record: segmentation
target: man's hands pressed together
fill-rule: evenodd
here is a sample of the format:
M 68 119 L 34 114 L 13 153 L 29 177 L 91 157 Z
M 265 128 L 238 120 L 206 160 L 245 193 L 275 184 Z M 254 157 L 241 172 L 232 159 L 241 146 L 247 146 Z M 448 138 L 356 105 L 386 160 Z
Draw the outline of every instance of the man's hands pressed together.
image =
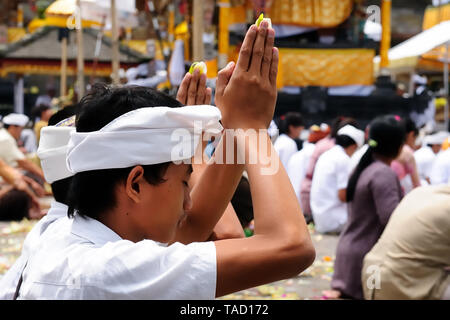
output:
M 277 95 L 276 80 L 278 69 L 279 56 L 277 48 L 274 48 L 275 31 L 268 27 L 267 21 L 262 21 L 260 28 L 252 25 L 247 34 L 242 45 L 239 57 L 237 64 L 229 63 L 218 75 L 215 101 L 222 113 L 222 123 L 226 129 L 267 129 L 273 117 Z
M 200 74 L 200 70 L 195 69 L 193 74 L 187 73 L 184 78 L 182 82 L 178 91 L 176 99 L 180 102 L 185 105 L 209 105 L 211 102 L 212 92 L 211 88 L 206 88 L 206 79 L 207 79 L 205 74 Z

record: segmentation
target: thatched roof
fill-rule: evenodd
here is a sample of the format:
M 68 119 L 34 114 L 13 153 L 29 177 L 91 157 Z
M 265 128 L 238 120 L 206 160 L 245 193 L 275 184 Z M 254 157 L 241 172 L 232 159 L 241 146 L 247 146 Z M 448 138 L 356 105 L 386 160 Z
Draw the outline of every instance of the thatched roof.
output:
M 0 51 L 0 58 L 7 59 L 20 59 L 43 60 L 61 60 L 61 42 L 58 40 L 59 28 L 46 26 L 31 34 L 26 36 L 20 40 L 7 46 L 4 50 Z M 93 61 L 95 56 L 95 52 L 97 37 L 99 31 L 91 29 L 83 29 L 84 53 L 84 59 L 87 61 Z M 134 64 L 149 60 L 148 57 L 126 46 L 120 45 L 119 54 L 120 62 L 124 64 Z M 101 49 L 98 62 L 111 62 L 112 58 L 112 46 L 111 39 L 103 36 Z M 69 31 L 68 52 L 68 60 L 76 60 L 77 56 L 76 35 L 75 30 Z

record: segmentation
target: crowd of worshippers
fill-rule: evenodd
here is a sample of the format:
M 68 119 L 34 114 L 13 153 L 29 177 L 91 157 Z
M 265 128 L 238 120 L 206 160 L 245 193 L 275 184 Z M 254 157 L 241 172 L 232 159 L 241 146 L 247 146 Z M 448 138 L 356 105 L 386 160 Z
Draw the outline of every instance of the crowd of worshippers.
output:
M 288 113 L 279 120 L 280 136 L 276 137 L 274 146 L 286 168 L 306 220 L 313 223 L 318 233 L 339 235 L 331 289 L 324 292 L 324 298 L 375 299 L 450 299 L 450 153 L 448 132 L 435 132 L 427 133 L 418 129 L 412 120 L 393 115 L 376 118 L 365 128 L 360 128 L 356 119 L 340 117 L 330 125 L 325 124 L 310 126 L 308 140 L 298 143 L 304 126 L 300 113 Z
M 55 116 L 56 109 L 47 104 L 38 104 L 31 110 L 31 117 L 17 113 L 9 113 L 1 118 L 0 127 L 0 221 L 19 221 L 25 218 L 32 219 L 38 219 L 45 215 L 48 206 L 39 199 L 53 195 L 46 181 L 37 152 L 40 139 L 41 129 L 46 126 L 55 124 L 71 110 L 75 108 L 71 105 Z
M 263 21 L 259 27 L 252 26 L 245 37 L 237 63 L 229 63 L 218 75 L 214 106 L 210 106 L 212 89 L 206 87 L 206 76 L 197 70 L 185 75 L 176 99 L 153 89 L 136 86 L 111 87 L 97 84 L 76 106 L 65 108 L 48 119 L 41 112 L 41 124 L 37 154 L 41 167 L 28 158 L 20 142 L 28 119 L 22 115 L 12 114 L 4 117 L 2 133 L 5 148 L 4 181 L 30 199 L 26 216 L 31 217 L 30 208 L 42 215 L 36 198 L 48 182 L 55 200 L 48 212 L 28 234 L 20 257 L 0 281 L 0 299 L 210 299 L 263 284 L 296 276 L 314 263 L 315 253 L 306 222 L 313 222 L 318 233 L 340 234 L 331 289 L 325 295 L 330 298 L 376 299 L 450 299 L 450 185 L 450 152 L 447 133 L 421 134 L 412 121 L 391 114 L 374 119 L 364 131 L 355 119 L 340 117 L 332 123 L 311 126 L 307 140 L 302 142 L 303 120 L 300 114 L 286 114 L 279 123 L 279 133 L 271 122 L 275 109 L 278 51 L 274 46 L 275 32 Z M 256 163 L 237 163 L 222 165 L 214 159 L 227 152 L 228 138 L 220 133 L 225 129 L 251 129 L 259 135 L 257 142 L 241 133 L 231 140 L 248 158 L 256 159 Z M 193 148 L 174 156 L 173 150 L 178 142 L 172 139 L 172 131 L 179 128 L 192 132 Z M 201 121 L 204 131 L 219 132 L 219 136 L 204 143 L 192 125 Z M 268 164 L 260 155 L 267 150 L 271 162 L 281 164 L 276 172 L 262 174 Z M 188 164 L 197 149 L 209 158 L 208 163 Z M 254 225 L 254 235 L 245 238 L 243 227 Z M 258 130 L 268 128 L 269 135 Z
M 38 152 L 45 178 L 51 185 L 55 199 L 46 215 L 34 226 L 25 239 L 21 255 L 0 281 L 0 299 L 210 299 L 267 283 L 296 276 L 311 265 L 315 258 L 315 251 L 307 227 L 288 177 L 266 131 L 273 116 L 277 97 L 276 81 L 279 57 L 278 49 L 274 47 L 275 32 L 265 20 L 258 26 L 252 25 L 247 33 L 237 63 L 231 62 L 218 73 L 215 96 L 215 106 L 211 106 L 211 89 L 206 87 L 206 75 L 196 71 L 186 74 L 180 86 L 176 99 L 154 89 L 136 86 L 111 86 L 96 84 L 77 105 L 75 118 L 65 119 L 55 125 L 42 128 Z M 255 230 L 251 237 L 244 237 L 241 224 L 234 211 L 232 199 L 239 184 L 248 189 L 242 179 L 244 172 L 249 185 Z M 244 154 L 245 161 L 224 164 L 221 155 L 228 156 L 229 143 Z M 207 143 L 201 143 L 203 132 L 211 137 L 208 154 L 211 158 L 200 164 L 190 162 L 194 155 L 207 149 Z M 186 132 L 182 153 L 172 152 L 181 143 L 172 136 L 179 128 Z M 273 163 L 280 169 L 269 175 L 262 173 Z M 258 135 L 258 139 L 249 139 L 242 127 Z M 223 129 L 237 131 L 236 137 L 228 137 Z M 239 226 L 239 234 L 230 234 L 229 227 Z M 200 122 L 204 130 L 195 130 Z M 263 148 L 269 163 L 262 157 Z

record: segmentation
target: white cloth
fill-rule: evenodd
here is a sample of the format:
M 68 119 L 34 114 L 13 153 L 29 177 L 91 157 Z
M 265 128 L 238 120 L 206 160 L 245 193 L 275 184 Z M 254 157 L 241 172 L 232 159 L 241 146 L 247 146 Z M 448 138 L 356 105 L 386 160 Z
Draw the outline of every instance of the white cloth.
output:
M 76 131 L 74 127 L 57 127 L 50 126 L 42 128 L 40 141 L 37 156 L 40 158 L 42 167 L 46 181 L 51 184 L 56 181 L 64 179 L 73 176 L 73 173 L 68 170 L 66 162 L 66 156 L 71 133 Z
M 7 125 L 13 125 L 18 126 L 25 127 L 29 120 L 29 119 L 26 115 L 22 114 L 14 113 L 10 113 L 12 114 L 9 114 L 3 118 L 2 122 Z
M 177 108 L 159 107 L 140 108 L 120 116 L 98 131 L 92 132 L 72 132 L 68 147 L 67 158 L 67 167 L 72 173 L 94 170 L 131 167 L 137 165 L 147 165 L 191 159 L 200 141 L 202 131 L 217 134 L 223 129 L 220 124 L 221 114 L 217 107 L 205 105 L 199 106 L 189 106 Z
M 25 155 L 20 150 L 18 147 L 17 142 L 6 129 L 2 128 L 0 130 L 0 158 L 4 161 L 10 166 L 15 167 L 17 166 L 17 161 L 25 159 Z
M 275 142 L 279 135 L 279 130 L 274 120 L 272 120 L 270 124 L 268 129 L 268 133 L 272 140 L 272 142 Z
M 350 171 L 352 172 L 355 170 L 363 156 L 367 151 L 369 147 L 366 143 L 362 147 L 355 151 L 355 152 L 351 157 L 351 167 Z
M 50 226 L 42 236 L 38 250 L 30 259 L 25 269 L 19 299 L 157 299 L 191 299 L 202 300 L 215 298 L 216 284 L 216 250 L 213 242 L 193 243 L 186 245 L 176 243 L 166 247 L 151 240 L 143 240 L 136 243 L 123 239 L 112 230 L 96 220 L 75 215 L 74 219 L 61 219 Z
M 424 144 L 433 145 L 442 145 L 448 137 L 449 135 L 449 133 L 444 131 L 440 131 L 432 135 L 429 135 L 424 138 Z
M 4 276 L 0 279 L 0 300 L 12 300 L 14 296 L 21 274 L 30 256 L 36 252 L 36 248 L 39 247 L 42 235 L 52 223 L 61 218 L 67 219 L 67 206 L 61 203 L 55 201 L 51 203 L 51 207 L 46 216 L 43 217 L 32 229 L 25 238 L 20 256 Z
M 334 232 L 340 232 L 347 221 L 347 204 L 341 201 L 338 196 L 338 191 L 347 188 L 348 181 L 350 173 L 350 158 L 342 147 L 337 145 L 323 154 L 318 160 L 314 172 L 311 189 L 310 199 L 311 209 L 315 224 L 316 230 L 321 233 Z
M 429 100 L 428 107 L 422 112 L 424 113 L 419 113 L 416 111 L 411 112 L 410 117 L 414 122 L 418 128 L 423 127 L 421 126 L 427 125 L 431 126 L 433 128 L 436 126 L 435 121 L 435 116 L 436 108 L 434 100 L 433 101 L 430 97 L 430 102 Z
M 421 180 L 425 180 L 429 179 L 431 175 L 431 171 L 435 160 L 437 156 L 433 151 L 431 147 L 427 146 L 424 146 L 418 150 L 414 152 L 414 156 L 416 163 L 419 176 Z
M 288 169 L 288 163 L 292 155 L 293 156 L 298 150 L 297 145 L 295 141 L 285 134 L 281 134 L 276 140 L 274 144 L 274 148 L 277 152 L 284 167 Z
M 154 76 L 146 78 L 135 79 L 128 81 L 127 85 L 130 86 L 141 86 L 146 87 L 155 88 L 161 83 L 165 82 L 167 79 L 167 71 L 158 71 Z
M 450 148 L 444 152 L 441 152 L 437 157 L 433 165 L 431 173 L 431 185 L 441 185 L 450 184 Z
M 45 94 L 43 95 L 38 96 L 36 102 L 35 101 L 35 106 L 45 105 L 47 106 L 51 106 L 52 104 L 52 99 L 49 95 Z
M 184 60 L 184 40 L 176 40 L 174 45 L 174 49 L 172 55 L 169 65 L 169 75 L 171 84 L 175 86 L 180 86 L 183 79 L 186 73 L 185 69 Z
M 294 154 L 290 159 L 288 163 L 287 172 L 293 187 L 298 200 L 301 205 L 300 195 L 301 189 L 301 184 L 306 175 L 306 172 L 308 168 L 310 158 L 315 148 L 315 144 L 305 142 L 302 149 Z
M 364 142 L 364 138 L 365 136 L 364 131 L 358 129 L 351 125 L 346 125 L 338 131 L 337 135 L 345 135 L 353 139 L 359 148 L 363 147 Z
M 21 134 L 20 139 L 23 143 L 24 148 L 26 149 L 27 153 L 35 153 L 37 149 L 36 136 L 33 130 L 31 129 L 27 129 L 27 128 L 22 130 Z
M 137 67 L 133 67 L 128 69 L 127 70 L 125 73 L 128 83 L 129 82 L 136 79 L 138 75 L 138 69 Z

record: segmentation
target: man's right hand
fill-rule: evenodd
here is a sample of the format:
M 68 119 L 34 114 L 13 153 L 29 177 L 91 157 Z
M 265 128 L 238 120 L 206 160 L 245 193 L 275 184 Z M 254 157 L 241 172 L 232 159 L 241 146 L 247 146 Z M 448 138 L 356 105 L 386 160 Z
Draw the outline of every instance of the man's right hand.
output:
M 267 129 L 273 117 L 277 95 L 276 79 L 277 75 L 279 58 L 278 49 L 274 47 L 275 33 L 273 29 L 268 27 L 268 23 L 264 20 L 259 27 L 252 25 L 247 33 L 241 48 L 239 58 L 237 64 L 231 63 L 219 72 L 217 81 L 215 98 L 216 104 L 222 113 L 222 123 L 226 129 L 236 129 L 240 128 L 245 129 Z

